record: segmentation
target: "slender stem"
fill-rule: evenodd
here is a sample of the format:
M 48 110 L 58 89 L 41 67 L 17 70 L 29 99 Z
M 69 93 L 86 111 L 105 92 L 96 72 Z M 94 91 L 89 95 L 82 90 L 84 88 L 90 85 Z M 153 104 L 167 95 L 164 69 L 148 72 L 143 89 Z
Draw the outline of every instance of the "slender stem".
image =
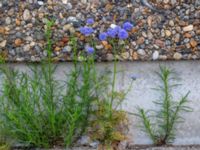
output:
M 77 40 L 73 35 L 71 38 L 71 42 L 73 50 L 73 62 L 75 70 L 77 70 L 77 64 L 78 60 L 77 51 L 77 41 L 75 40 Z
M 112 48 L 113 46 L 114 56 L 114 62 L 113 73 L 112 88 L 112 94 L 111 92 L 112 96 L 111 94 L 110 110 L 110 116 L 112 116 L 112 110 L 114 98 L 115 87 L 116 81 L 117 66 L 116 48 L 114 40 L 111 40 Z
M 169 112 L 170 104 L 169 97 L 170 99 L 169 94 L 168 79 L 168 75 L 164 76 L 166 75 L 163 76 L 164 82 L 163 80 L 164 84 L 165 94 L 165 98 L 164 103 L 165 107 L 166 111 L 165 109 L 166 113 L 166 132 L 165 139 L 169 138 L 168 137 L 169 129 Z
M 96 95 L 94 96 L 98 97 L 97 86 L 96 87 L 97 81 L 97 77 L 95 63 L 96 50 L 92 55 L 90 61 L 92 65 L 93 74 L 92 75 L 95 85 L 94 84 L 95 88 L 94 87 Z M 96 42 L 94 41 L 92 36 L 90 36 L 90 43 L 94 49 L 96 46 Z

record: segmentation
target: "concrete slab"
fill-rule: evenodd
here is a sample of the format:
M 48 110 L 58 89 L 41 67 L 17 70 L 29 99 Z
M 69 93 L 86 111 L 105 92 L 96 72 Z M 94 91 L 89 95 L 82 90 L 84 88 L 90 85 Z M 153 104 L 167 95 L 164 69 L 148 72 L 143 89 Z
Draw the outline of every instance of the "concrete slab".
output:
M 179 99 L 181 95 L 185 94 L 189 91 L 191 91 L 189 98 L 190 102 L 189 106 L 193 108 L 193 112 L 182 115 L 186 119 L 184 123 L 177 126 L 177 134 L 176 139 L 174 143 L 176 145 L 187 145 L 200 144 L 200 83 L 200 61 L 167 61 L 163 62 L 123 62 L 118 64 L 118 70 L 124 70 L 117 75 L 118 84 L 117 82 L 117 89 L 123 89 L 128 87 L 131 81 L 130 75 L 134 75 L 138 77 L 135 82 L 123 105 L 123 109 L 129 112 L 136 113 L 136 105 L 146 109 L 157 109 L 152 102 L 158 99 L 161 94 L 151 89 L 155 87 L 155 85 L 160 82 L 154 72 L 159 70 L 159 65 L 163 65 L 171 68 L 175 70 L 179 74 L 182 79 L 182 85 L 174 90 L 174 99 Z M 129 140 L 132 145 L 139 144 L 152 144 L 152 141 L 147 137 L 145 133 L 141 132 L 139 128 L 137 127 L 139 123 L 138 119 L 134 116 L 130 116 L 130 125 Z M 71 67 L 71 63 L 60 63 L 57 70 L 56 75 L 59 79 L 64 79 L 64 72 L 69 71 Z M 111 63 L 100 63 L 97 68 L 101 71 L 105 70 L 106 67 L 111 69 L 113 64 Z M 13 66 L 21 70 L 26 71 L 27 67 L 23 64 L 10 64 Z

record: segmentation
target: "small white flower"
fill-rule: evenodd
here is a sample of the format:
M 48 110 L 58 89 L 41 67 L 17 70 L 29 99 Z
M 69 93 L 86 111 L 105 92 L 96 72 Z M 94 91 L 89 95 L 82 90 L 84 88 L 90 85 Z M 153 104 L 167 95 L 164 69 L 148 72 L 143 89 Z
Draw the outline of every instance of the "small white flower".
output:
M 115 28 L 118 26 L 115 24 L 111 24 L 110 27 L 114 29 Z
M 63 3 L 66 4 L 68 3 L 68 0 L 62 0 Z

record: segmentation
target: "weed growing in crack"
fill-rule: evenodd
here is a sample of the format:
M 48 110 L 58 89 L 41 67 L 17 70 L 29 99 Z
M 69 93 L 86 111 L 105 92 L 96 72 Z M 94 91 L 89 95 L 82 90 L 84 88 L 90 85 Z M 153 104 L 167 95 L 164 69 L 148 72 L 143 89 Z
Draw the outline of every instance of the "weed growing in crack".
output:
M 99 33 L 99 40 L 104 43 L 106 43 L 106 46 L 111 48 L 114 58 L 114 62 L 113 66 L 112 77 L 102 82 L 103 86 L 100 86 L 101 92 L 102 94 L 98 96 L 94 102 L 95 108 L 92 113 L 93 115 L 90 124 L 89 133 L 92 139 L 95 140 L 100 141 L 100 149 L 112 149 L 118 145 L 122 141 L 126 140 L 126 133 L 128 129 L 128 122 L 127 113 L 119 108 L 126 97 L 126 96 L 132 86 L 132 82 L 129 89 L 125 90 L 118 91 L 116 90 L 117 72 L 118 74 L 117 66 L 118 60 L 117 56 L 120 51 L 123 51 L 126 44 L 126 40 L 129 36 L 128 30 L 129 32 L 134 26 L 130 23 L 126 23 L 125 26 L 127 31 L 121 27 L 116 25 L 110 28 L 105 32 Z M 81 27 L 81 33 L 87 37 L 92 36 L 93 30 L 91 27 Z M 103 87 L 106 90 L 102 90 Z
M 16 144 L 19 145 L 31 147 L 48 148 L 56 146 L 71 146 L 86 130 L 88 126 L 88 119 L 91 112 L 90 109 L 95 96 L 93 91 L 95 86 L 93 81 L 95 76 L 94 67 L 94 61 L 92 56 L 85 56 L 86 59 L 80 66 L 77 61 L 77 39 L 71 36 L 70 41 L 74 52 L 74 66 L 71 71 L 66 77 L 65 81 L 58 80 L 55 75 L 57 66 L 51 63 L 51 51 L 52 47 L 51 36 L 51 30 L 52 22 L 47 27 L 46 35 L 47 43 L 48 59 L 43 61 L 40 66 L 34 65 L 30 66 L 29 73 L 25 72 L 21 72 L 6 65 L 1 67 L 0 69 L 3 80 L 1 98 L 1 104 L 0 121 L 2 124 L 1 129 L 3 137 L 9 137 L 9 139 L 14 139 Z
M 171 143 L 174 141 L 176 134 L 176 125 L 179 123 L 183 123 L 181 122 L 185 120 L 184 119 L 181 115 L 185 112 L 190 112 L 191 108 L 187 106 L 188 104 L 188 98 L 189 92 L 178 101 L 173 101 L 173 97 L 171 93 L 173 88 L 180 85 L 174 82 L 176 79 L 173 71 L 165 67 L 160 67 L 160 73 L 157 73 L 158 76 L 162 83 L 162 84 L 158 86 L 157 91 L 161 92 L 162 96 L 161 99 L 158 100 L 154 102 L 157 107 L 158 105 L 161 109 L 153 111 L 151 110 L 145 111 L 144 109 L 140 108 L 138 108 L 138 112 L 137 116 L 139 117 L 142 124 L 141 126 L 144 132 L 146 132 L 153 142 L 154 144 L 159 146 Z
M 102 148 L 110 148 L 121 141 L 126 139 L 125 130 L 127 126 L 127 118 L 126 113 L 119 108 L 129 90 L 116 91 L 117 57 L 118 52 L 125 46 L 125 41 L 129 34 L 126 30 L 118 26 L 109 29 L 106 34 L 106 37 L 101 37 L 99 40 L 108 39 L 108 43 L 114 54 L 114 63 L 112 77 L 110 78 L 105 74 L 100 74 L 97 70 L 95 62 L 96 44 L 93 40 L 92 33 L 95 31 L 90 27 L 84 27 L 79 30 L 85 36 L 87 43 L 82 52 L 78 51 L 78 38 L 74 36 L 69 37 L 69 42 L 73 52 L 73 66 L 71 70 L 63 81 L 57 79 L 56 74 L 57 67 L 52 62 L 51 58 L 53 53 L 52 46 L 52 29 L 55 22 L 48 20 L 45 28 L 47 59 L 43 60 L 40 65 L 31 65 L 28 72 L 22 72 L 6 65 L 0 67 L 0 72 L 3 79 L 2 90 L 0 96 L 1 103 L 0 110 L 0 117 L 2 136 L 10 139 L 14 139 L 14 145 L 22 145 L 22 148 L 27 147 L 51 148 L 55 146 L 69 147 L 83 135 L 88 134 L 95 140 L 100 140 Z M 128 23 L 125 26 L 128 31 L 132 28 L 132 24 Z M 93 24 L 90 18 L 88 25 Z M 83 62 L 79 63 L 81 57 Z

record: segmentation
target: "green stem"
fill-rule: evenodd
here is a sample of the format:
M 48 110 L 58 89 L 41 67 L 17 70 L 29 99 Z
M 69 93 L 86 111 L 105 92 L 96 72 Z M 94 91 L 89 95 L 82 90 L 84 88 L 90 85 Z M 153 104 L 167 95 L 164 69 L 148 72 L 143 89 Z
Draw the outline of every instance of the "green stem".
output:
M 168 75 L 167 75 L 163 77 L 164 81 L 165 96 L 165 100 L 164 103 L 166 110 L 166 132 L 165 139 L 169 138 L 168 137 L 169 129 L 169 107 L 170 109 L 169 95 L 168 80 Z
M 117 66 L 117 61 L 116 52 L 116 48 L 114 40 L 111 40 L 112 48 L 113 46 L 114 56 L 114 62 L 113 73 L 112 88 L 112 94 L 111 92 L 112 96 L 111 94 L 110 110 L 110 117 L 112 117 L 112 110 L 114 98 L 115 88 L 116 80 Z

